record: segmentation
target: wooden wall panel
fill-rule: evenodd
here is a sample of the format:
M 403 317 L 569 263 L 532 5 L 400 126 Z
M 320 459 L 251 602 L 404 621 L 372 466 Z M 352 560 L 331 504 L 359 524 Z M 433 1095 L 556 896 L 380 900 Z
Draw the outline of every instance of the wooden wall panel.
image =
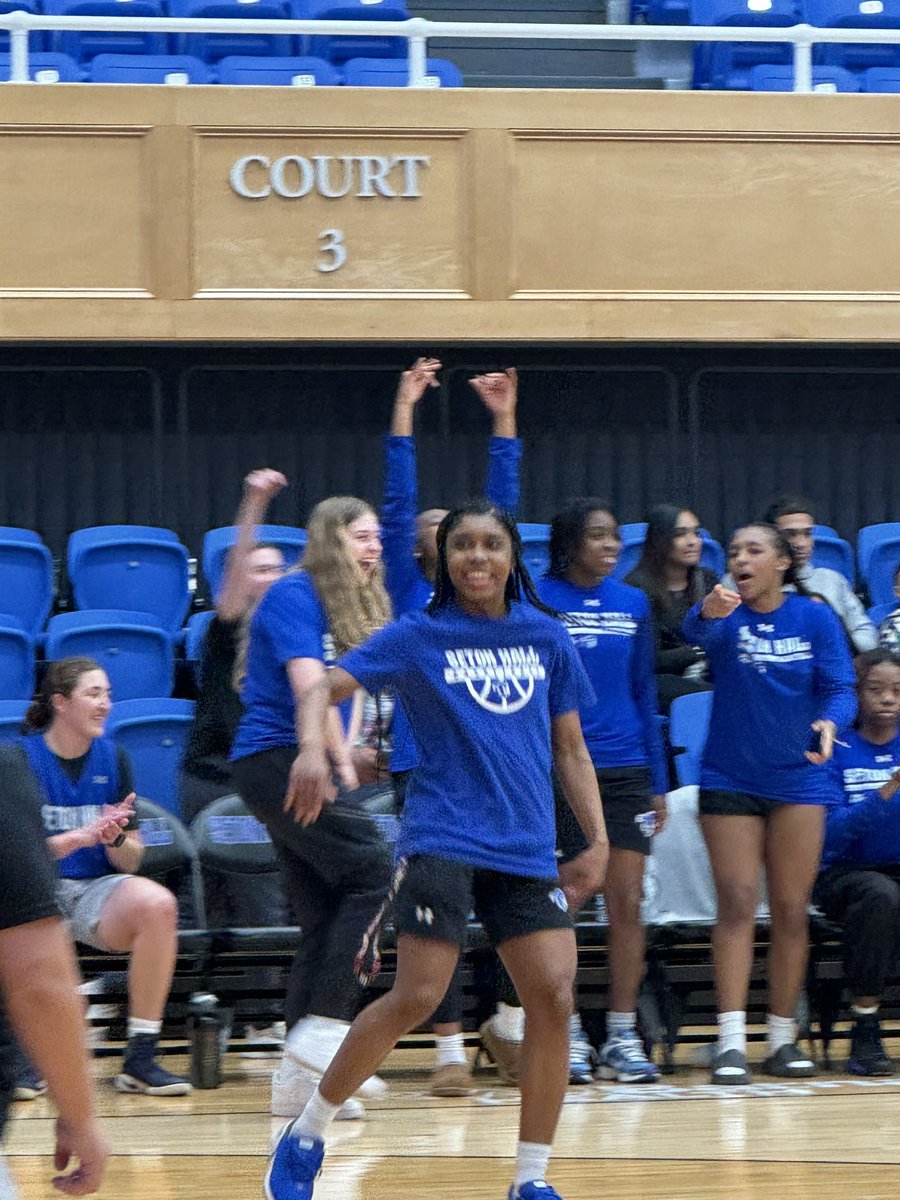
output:
M 215 341 L 740 341 L 900 342 L 900 196 L 895 183 L 900 97 L 814 96 L 584 91 L 265 89 L 3 85 L 0 115 L 0 339 Z M 271 183 L 270 166 L 287 156 L 286 190 L 298 190 L 300 160 L 390 159 L 389 194 L 366 194 L 358 174 L 347 196 L 241 197 L 229 181 L 235 161 L 257 154 L 245 178 L 257 194 Z M 428 156 L 418 173 L 420 196 L 400 195 L 403 156 Z M 329 273 L 320 238 L 329 229 L 339 230 L 347 261 Z

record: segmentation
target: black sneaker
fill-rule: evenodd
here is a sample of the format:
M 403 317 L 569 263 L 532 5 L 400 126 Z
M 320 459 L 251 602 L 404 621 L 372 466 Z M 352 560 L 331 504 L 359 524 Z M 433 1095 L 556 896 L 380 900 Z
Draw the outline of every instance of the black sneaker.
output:
M 121 1073 L 115 1078 L 115 1087 L 120 1092 L 145 1094 L 155 1096 L 181 1096 L 191 1092 L 192 1088 L 188 1080 L 164 1069 L 156 1060 L 157 1038 L 152 1034 L 139 1034 L 128 1041 Z
M 895 1065 L 886 1052 L 881 1039 L 880 1024 L 876 1013 L 857 1017 L 851 1033 L 851 1050 L 847 1068 L 850 1074 L 868 1076 L 889 1076 L 895 1073 Z
M 711 1082 L 718 1085 L 733 1086 L 747 1085 L 751 1083 L 751 1075 L 748 1068 L 746 1056 L 742 1052 L 732 1049 L 717 1054 L 713 1060 L 711 1067 Z
M 775 1053 L 770 1055 L 764 1060 L 763 1069 L 767 1075 L 783 1078 L 806 1078 L 814 1076 L 818 1073 L 814 1062 L 794 1043 L 781 1046 Z

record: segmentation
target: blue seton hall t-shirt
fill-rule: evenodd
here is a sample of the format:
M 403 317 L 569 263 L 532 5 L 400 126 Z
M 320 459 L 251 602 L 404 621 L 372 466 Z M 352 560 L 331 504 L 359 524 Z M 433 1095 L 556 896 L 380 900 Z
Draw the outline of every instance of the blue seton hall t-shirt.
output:
M 611 577 L 592 588 L 582 588 L 562 579 L 545 578 L 536 586 L 544 603 L 560 612 L 596 693 L 596 704 L 580 712 L 583 735 L 596 768 L 650 766 L 652 792 L 658 795 L 669 790 L 662 740 L 657 723 L 657 688 L 654 670 L 654 645 L 649 602 L 644 593 Z
M 301 571 L 288 574 L 271 586 L 260 603 L 251 621 L 246 673 L 240 697 L 245 709 L 231 751 L 231 759 L 239 759 L 270 748 L 296 745 L 295 704 L 286 665 L 293 658 L 309 658 L 331 663 L 335 657 L 324 609 L 309 575 Z
M 370 693 L 392 687 L 407 710 L 419 758 L 409 784 L 397 852 L 401 855 L 427 854 L 512 874 L 550 878 L 556 876 L 554 806 L 551 782 L 551 719 L 594 703 L 593 691 L 567 632 L 560 622 L 525 603 L 513 602 L 508 616 L 497 619 L 471 616 L 452 603 L 434 615 L 409 613 L 342 658 L 339 664 Z
M 862 866 L 900 865 L 900 793 L 887 802 L 877 792 L 900 767 L 900 734 L 887 744 L 877 745 L 868 741 L 856 729 L 846 735 L 847 746 L 836 746 L 832 762 L 832 770 L 841 789 L 843 802 L 828 811 L 822 863 L 823 868 L 841 863 Z
M 819 718 L 833 721 L 841 734 L 851 723 L 856 711 L 855 676 L 843 628 L 828 605 L 789 593 L 776 611 L 760 614 L 742 603 L 727 619 L 707 620 L 700 617 L 700 605 L 693 607 L 682 627 L 687 640 L 707 652 L 714 683 L 710 728 L 701 768 L 700 789 L 739 792 L 790 803 L 831 804 L 839 798 L 828 766 L 814 766 L 805 757 L 813 736 L 810 725 Z

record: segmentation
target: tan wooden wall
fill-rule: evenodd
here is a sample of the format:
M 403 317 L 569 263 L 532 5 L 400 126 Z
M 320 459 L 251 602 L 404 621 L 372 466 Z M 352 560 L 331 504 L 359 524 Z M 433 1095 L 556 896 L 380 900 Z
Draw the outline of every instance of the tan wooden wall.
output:
M 0 89 L 0 339 L 410 341 L 501 340 L 900 341 L 900 97 L 464 90 L 452 92 L 3 85 Z M 279 162 L 281 191 L 301 192 L 317 159 L 352 159 L 347 196 L 240 196 L 229 181 L 234 163 L 247 156 Z M 264 162 L 252 161 L 243 176 L 245 190 L 262 194 L 273 179 Z M 341 190 L 343 163 L 320 166 L 326 188 Z M 347 260 L 336 270 L 321 272 L 341 254 L 323 249 L 337 229 Z

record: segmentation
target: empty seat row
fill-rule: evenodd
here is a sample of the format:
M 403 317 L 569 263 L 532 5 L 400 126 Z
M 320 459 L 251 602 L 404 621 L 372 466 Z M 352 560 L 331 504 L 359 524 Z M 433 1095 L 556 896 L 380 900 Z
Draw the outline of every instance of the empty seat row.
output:
M 409 83 L 409 66 L 407 58 L 357 58 L 347 61 L 339 68 L 323 59 L 310 56 L 271 57 L 230 55 L 213 65 L 191 55 L 100 54 L 83 66 L 68 54 L 50 51 L 29 55 L 29 77 L 34 83 L 112 83 L 127 84 L 293 86 L 404 87 Z M 457 67 L 447 60 L 428 58 L 426 65 L 425 87 L 453 88 L 462 86 L 462 77 Z M 0 53 L 0 82 L 10 81 L 11 73 L 11 55 Z
M 357 57 L 405 57 L 407 44 L 406 39 L 376 35 L 366 37 L 324 35 L 300 37 L 289 34 L 194 33 L 172 34 L 137 29 L 118 31 L 35 31 L 31 36 L 32 50 L 62 52 L 84 62 L 102 53 L 145 54 L 191 54 L 211 63 L 232 54 L 275 55 L 309 54 L 338 63 Z M 242 0 L 0 0 L 0 13 L 18 10 L 54 15 L 147 18 L 166 16 L 204 20 L 310 20 L 403 21 L 410 16 L 401 0 Z M 6 49 L 8 36 L 0 31 L 0 48 Z
M 634 0 L 631 15 L 652 24 L 690 24 L 699 26 L 790 27 L 803 23 L 822 28 L 900 30 L 900 0 Z M 771 67 L 792 65 L 793 51 L 791 43 L 748 43 L 698 44 L 694 60 L 694 88 L 785 91 L 783 75 L 772 75 Z M 820 44 L 813 47 L 814 90 L 850 92 L 893 92 L 898 90 L 896 76 L 868 77 L 863 74 L 871 68 L 900 70 L 900 31 L 894 44 Z M 840 71 L 854 72 L 856 86 Z M 767 68 L 754 76 L 755 66 Z

